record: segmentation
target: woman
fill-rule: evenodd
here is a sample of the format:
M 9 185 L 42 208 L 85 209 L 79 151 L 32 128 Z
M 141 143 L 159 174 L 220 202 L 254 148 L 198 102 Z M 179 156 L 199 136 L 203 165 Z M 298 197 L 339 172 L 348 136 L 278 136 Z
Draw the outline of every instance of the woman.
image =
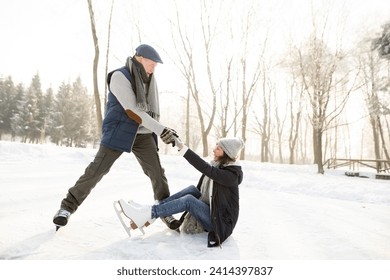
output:
M 231 235 L 238 219 L 239 211 L 239 194 L 238 185 L 243 181 L 243 173 L 240 164 L 236 161 L 240 151 L 244 145 L 243 141 L 239 138 L 223 138 L 219 140 L 213 150 L 214 160 L 208 163 L 187 147 L 177 138 L 175 140 L 180 152 L 189 163 L 202 173 L 202 175 L 197 186 L 190 186 L 152 206 L 142 206 L 131 201 L 127 202 L 122 199 L 118 202 L 122 209 L 123 213 L 139 227 L 152 222 L 157 218 L 167 216 L 186 211 L 195 217 L 205 230 L 209 232 L 208 237 L 208 247 L 218 246 Z

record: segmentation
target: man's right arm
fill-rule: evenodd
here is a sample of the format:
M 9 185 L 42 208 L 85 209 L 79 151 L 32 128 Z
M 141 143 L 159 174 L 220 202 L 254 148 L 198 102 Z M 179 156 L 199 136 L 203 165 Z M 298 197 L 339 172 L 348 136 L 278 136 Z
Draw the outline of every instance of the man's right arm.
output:
M 157 121 L 151 117 L 148 113 L 144 111 L 139 109 L 136 105 L 136 96 L 133 90 L 129 81 L 120 71 L 115 71 L 111 77 L 110 88 L 111 92 L 112 92 L 126 112 L 128 116 L 139 124 L 152 131 L 157 135 L 161 135 L 165 128 L 166 127 L 162 125 Z

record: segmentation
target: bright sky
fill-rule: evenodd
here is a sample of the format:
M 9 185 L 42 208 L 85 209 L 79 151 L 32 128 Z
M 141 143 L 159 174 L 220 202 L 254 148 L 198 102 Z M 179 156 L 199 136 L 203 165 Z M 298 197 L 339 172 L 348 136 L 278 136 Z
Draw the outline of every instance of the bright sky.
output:
M 62 81 L 74 81 L 79 75 L 90 91 L 92 90 L 92 65 L 94 52 L 91 34 L 87 0 L 0 0 L 0 34 L 1 38 L 0 51 L 0 77 L 5 77 L 11 75 L 16 83 L 21 82 L 28 86 L 33 75 L 39 71 L 44 90 L 51 85 L 56 90 Z M 167 21 L 168 12 L 172 10 L 168 4 L 172 1 L 152 0 L 135 1 L 125 0 L 115 0 L 112 42 L 112 56 L 110 60 L 110 68 L 120 66 L 127 56 L 134 54 L 134 48 L 138 45 L 137 34 L 131 33 L 132 25 L 131 21 L 137 18 L 136 14 L 142 19 L 141 26 L 147 26 L 151 41 L 145 43 L 159 44 L 158 49 L 170 40 L 169 26 L 160 24 Z M 305 32 L 301 22 L 307 17 L 310 0 L 269 0 L 260 6 L 273 22 L 273 33 L 282 35 L 288 32 L 294 34 Z M 386 18 L 390 20 L 390 0 L 346 0 L 345 2 L 353 21 L 358 23 L 353 28 L 360 28 L 372 26 L 377 28 Z M 101 46 L 100 66 L 104 66 L 109 9 L 111 1 L 93 1 Z M 156 70 L 168 72 L 174 68 L 173 64 L 165 53 L 161 51 L 165 63 Z M 186 10 L 180 13 L 189 13 L 187 18 L 191 19 L 192 12 L 198 1 L 190 0 L 186 2 Z M 159 81 L 159 86 L 175 82 L 166 77 L 163 81 Z M 236 2 L 244 6 L 250 2 L 245 0 Z M 317 4 L 330 1 L 312 0 Z M 101 86 L 105 78 L 101 74 Z M 287 29 L 282 32 L 283 27 Z

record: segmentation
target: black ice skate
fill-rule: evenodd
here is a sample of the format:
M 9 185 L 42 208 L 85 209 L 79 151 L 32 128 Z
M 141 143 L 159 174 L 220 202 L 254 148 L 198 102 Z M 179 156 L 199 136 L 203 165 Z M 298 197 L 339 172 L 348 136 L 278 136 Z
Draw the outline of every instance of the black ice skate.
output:
M 57 232 L 59 228 L 64 226 L 66 225 L 71 214 L 70 212 L 64 209 L 59 209 L 61 210 L 58 210 L 53 219 L 53 222 L 56 226 L 56 230 Z

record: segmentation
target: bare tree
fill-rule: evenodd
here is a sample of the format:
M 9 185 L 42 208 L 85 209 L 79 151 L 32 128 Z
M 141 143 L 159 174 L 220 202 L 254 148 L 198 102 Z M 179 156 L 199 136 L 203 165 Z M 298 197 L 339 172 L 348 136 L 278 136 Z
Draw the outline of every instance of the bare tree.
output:
M 304 137 L 301 133 L 301 122 L 302 122 L 304 106 L 303 107 L 304 99 L 304 87 L 300 81 L 299 77 L 300 75 L 300 71 L 298 67 L 296 67 L 297 62 L 294 58 L 293 44 L 292 41 L 289 45 L 289 53 L 283 56 L 283 58 L 280 62 L 280 66 L 285 69 L 287 74 L 290 78 L 286 77 L 286 88 L 287 86 L 286 93 L 287 97 L 286 108 L 286 118 L 289 117 L 289 125 L 287 133 L 288 135 L 289 164 L 295 164 L 298 159 L 298 151 L 300 147 L 298 144 L 302 141 L 299 136 Z M 302 149 L 306 147 L 306 145 L 302 145 Z
M 201 19 L 201 23 L 203 39 L 206 61 L 207 74 L 212 97 L 212 104 L 211 115 L 207 127 L 203 127 L 201 123 L 202 131 L 203 154 L 205 157 L 208 153 L 208 142 L 207 138 L 212 128 L 216 112 L 216 104 L 217 90 L 214 83 L 214 78 L 211 69 L 211 65 L 212 65 L 210 57 L 212 48 L 213 39 L 215 35 L 216 31 L 216 27 L 219 24 L 215 24 L 212 28 L 210 18 L 211 12 L 207 10 L 206 0 L 202 0 Z M 198 116 L 202 115 L 201 109 L 197 101 Z M 195 100 L 199 100 L 199 96 L 197 95 Z M 212 15 L 215 16 L 215 14 Z
M 383 159 L 382 154 L 386 159 L 390 159 L 389 155 L 386 148 L 386 144 L 381 117 L 383 117 L 384 107 L 379 95 L 380 91 L 384 89 L 388 83 L 387 79 L 383 79 L 383 70 L 382 72 L 383 64 L 376 50 L 371 48 L 370 42 L 365 40 L 361 44 L 361 51 L 359 57 L 359 64 L 362 70 L 361 73 L 361 78 L 363 85 L 362 90 L 365 95 L 365 98 L 368 111 L 369 122 L 370 122 L 373 139 L 374 153 L 376 159 Z
M 350 94 L 354 87 L 355 82 L 353 81 L 352 86 L 346 90 L 345 86 L 349 81 L 349 75 L 352 73 L 345 73 L 341 70 L 337 72 L 345 56 L 338 48 L 333 54 L 327 47 L 323 40 L 313 35 L 309 41 L 305 50 L 298 50 L 299 64 L 302 82 L 311 107 L 311 114 L 310 119 L 313 130 L 313 144 L 314 162 L 318 167 L 318 173 L 324 174 L 323 163 L 323 146 L 322 139 L 324 131 L 330 128 L 332 123 L 341 113 L 344 109 Z M 336 99 L 337 103 L 331 101 L 331 96 L 336 94 L 340 96 Z M 337 90 L 338 87 L 342 90 Z
M 114 0 L 112 0 L 111 5 L 109 20 L 108 24 L 107 47 L 106 53 L 105 72 L 105 86 L 104 105 L 105 110 L 106 110 L 107 98 L 107 93 L 108 95 L 107 88 L 107 79 L 106 79 L 108 72 L 108 65 L 110 48 L 111 32 L 111 26 L 114 3 Z
M 277 140 L 279 162 L 282 163 L 284 162 L 283 149 L 283 136 L 285 128 L 285 122 L 286 124 L 288 113 L 287 115 L 289 103 L 287 102 L 286 102 L 284 110 L 283 109 L 281 113 L 280 107 L 284 104 L 280 104 L 280 100 L 277 96 L 276 89 L 274 92 L 274 101 L 275 105 L 274 110 L 274 114 L 276 122 L 276 130 L 277 136 L 278 142 Z M 284 113 L 285 111 L 284 115 L 281 115 L 283 111 Z
M 172 32 L 173 40 L 179 59 L 179 63 L 178 67 L 182 75 L 187 82 L 188 90 L 192 98 L 195 102 L 195 105 L 199 121 L 203 146 L 203 156 L 208 156 L 208 140 L 207 138 L 213 125 L 214 119 L 216 112 L 216 102 L 217 90 L 214 84 L 211 68 L 211 61 L 210 57 L 213 37 L 216 29 L 210 27 L 209 15 L 207 15 L 205 2 L 203 2 L 201 9 L 201 20 L 200 24 L 202 31 L 203 44 L 205 53 L 207 77 L 208 77 L 210 93 L 208 96 L 211 96 L 211 113 L 207 121 L 207 104 L 210 105 L 210 102 L 204 103 L 200 92 L 198 88 L 199 81 L 197 77 L 196 62 L 194 56 L 194 43 L 190 40 L 188 35 L 183 28 L 180 17 L 178 8 L 176 5 L 176 23 L 171 25 L 176 28 L 176 33 Z M 174 37 L 178 35 L 178 40 Z
M 87 0 L 88 4 L 89 12 L 90 16 L 91 28 L 94 45 L 95 53 L 93 64 L 93 81 L 94 91 L 96 110 L 97 125 L 98 129 L 98 134 L 101 135 L 102 119 L 101 104 L 98 86 L 98 71 L 99 51 L 99 47 L 97 35 L 96 31 L 96 27 L 93 9 L 92 2 L 92 0 Z
M 261 139 L 261 161 L 266 162 L 270 161 L 270 151 L 271 129 L 271 104 L 272 88 L 271 83 L 268 78 L 266 73 L 267 73 L 266 69 L 263 69 L 262 72 L 261 88 L 262 86 L 261 95 L 259 92 L 258 96 L 260 99 L 262 115 L 261 121 L 255 113 L 255 119 L 257 124 L 257 128 L 255 128 L 255 132 L 260 135 Z
M 235 67 L 235 63 L 236 49 L 231 52 L 233 53 L 228 53 L 225 63 L 221 66 L 226 70 L 225 82 L 224 80 L 225 87 L 221 86 L 220 91 L 219 101 L 217 105 L 217 112 L 219 112 L 219 116 L 220 124 L 216 126 L 216 132 L 215 132 L 218 137 L 226 137 L 232 128 L 233 130 L 233 135 L 236 136 L 238 131 L 237 129 L 238 125 L 238 118 L 241 113 L 242 109 L 242 105 L 239 105 L 238 98 L 237 90 L 238 78 L 237 71 L 238 70 L 234 71 Z M 231 43 L 235 40 L 234 33 L 230 26 L 230 34 L 229 38 Z
M 232 67 L 233 57 L 231 57 L 227 64 L 227 69 L 226 86 L 226 90 L 225 95 L 223 90 L 221 88 L 220 95 L 220 111 L 221 109 L 220 118 L 220 127 L 217 131 L 217 136 L 219 132 L 220 133 L 220 137 L 226 137 L 229 131 L 231 126 L 229 128 L 228 125 L 228 114 L 230 105 L 231 89 L 231 85 Z M 236 118 L 235 116 L 234 119 Z
M 383 92 L 387 92 L 387 95 L 390 91 L 390 33 L 390 22 L 386 22 L 382 27 L 382 33 L 380 37 L 373 40 L 373 47 L 377 50 L 379 55 L 381 59 L 387 61 L 387 74 L 383 74 L 381 79 L 383 84 L 381 86 L 380 90 Z M 386 147 L 386 143 L 384 133 L 380 119 L 379 119 L 378 123 L 379 127 L 379 130 L 383 147 L 383 151 L 385 156 L 387 160 L 390 160 L 390 156 Z M 384 118 L 388 128 L 389 127 L 387 117 L 390 113 L 390 109 L 388 105 L 386 105 L 381 102 L 381 114 Z M 390 136 L 390 130 L 389 132 Z
M 251 106 L 258 84 L 261 74 L 261 64 L 264 57 L 264 53 L 266 49 L 267 37 L 265 35 L 264 41 L 256 46 L 256 50 L 259 50 L 254 54 L 254 59 L 250 59 L 251 64 L 254 64 L 250 66 L 248 65 L 249 55 L 248 51 L 249 47 L 249 39 L 251 36 L 251 31 L 252 21 L 254 17 L 253 10 L 250 10 L 247 15 L 245 23 L 243 27 L 243 36 L 242 40 L 243 44 L 242 48 L 243 50 L 240 61 L 241 65 L 241 82 L 242 88 L 241 92 L 242 102 L 241 134 L 241 138 L 246 142 L 246 135 L 248 127 L 247 124 Z M 240 158 L 245 160 L 245 147 L 241 151 Z M 251 77 L 248 77 L 248 69 L 254 69 Z
M 300 89 L 296 89 L 297 85 L 294 77 L 290 90 L 289 108 L 290 120 L 289 143 L 289 163 L 292 164 L 296 163 L 296 156 L 297 142 L 300 130 L 300 126 L 302 117 L 302 110 L 303 90 L 301 86 Z

